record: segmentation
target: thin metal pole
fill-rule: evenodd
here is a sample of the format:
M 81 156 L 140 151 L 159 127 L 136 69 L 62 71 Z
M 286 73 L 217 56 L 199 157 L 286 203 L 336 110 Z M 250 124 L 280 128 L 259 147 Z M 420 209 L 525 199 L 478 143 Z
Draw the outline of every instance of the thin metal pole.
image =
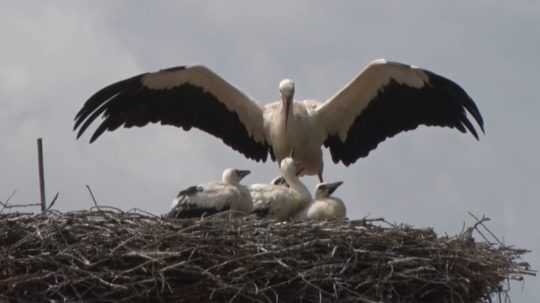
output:
M 46 201 L 45 188 L 44 171 L 43 150 L 42 138 L 38 138 L 37 140 L 38 158 L 39 178 L 40 190 L 41 206 L 41 210 L 44 215 L 46 211 Z

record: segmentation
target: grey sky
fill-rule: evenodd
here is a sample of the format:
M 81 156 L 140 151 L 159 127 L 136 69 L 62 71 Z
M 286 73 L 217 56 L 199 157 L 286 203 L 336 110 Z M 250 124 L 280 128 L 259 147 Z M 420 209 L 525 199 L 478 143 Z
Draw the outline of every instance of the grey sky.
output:
M 138 73 L 176 65 L 199 63 L 207 65 L 252 97 L 262 101 L 277 100 L 279 80 L 288 76 L 296 81 L 298 98 L 326 99 L 353 77 L 371 60 L 382 57 L 427 68 L 459 82 L 476 101 L 486 121 L 486 134 L 479 142 L 454 130 L 423 127 L 385 141 L 368 157 L 349 167 L 333 165 L 326 151 L 325 179 L 346 182 L 337 192 L 347 201 L 350 217 L 378 216 L 419 226 L 434 226 L 438 232 L 456 233 L 464 221 L 471 222 L 466 212 L 484 213 L 493 219 L 489 226 L 509 243 L 534 250 L 527 258 L 537 269 L 540 264 L 540 236 L 536 222 L 539 214 L 540 144 L 538 137 L 540 104 L 536 94 L 540 75 L 540 1 L 463 1 L 448 3 L 437 1 L 337 1 L 256 2 L 252 1 L 219 1 L 208 3 L 201 1 L 165 2 L 100 1 L 86 2 L 1 2 L 0 110 L 0 169 L 0 199 L 5 199 L 13 189 L 19 190 L 13 201 L 21 203 L 38 199 L 35 142 L 40 135 L 45 138 L 47 187 L 49 196 L 58 190 L 61 195 L 57 206 L 66 210 L 87 208 L 91 203 L 83 184 L 91 185 L 101 203 L 124 208 L 138 207 L 157 213 L 164 212 L 179 189 L 189 185 L 219 178 L 224 167 L 248 168 L 254 171 L 246 182 L 266 182 L 279 173 L 275 163 L 253 163 L 222 144 L 220 140 L 198 131 L 184 132 L 171 127 L 152 126 L 141 129 L 121 130 L 103 135 L 96 143 L 89 145 L 87 135 L 77 142 L 72 131 L 73 117 L 85 100 L 95 91 L 112 82 Z M 530 277 L 523 286 L 514 283 L 514 302 L 540 302 L 540 280 Z M 316 178 L 305 178 L 312 188 Z

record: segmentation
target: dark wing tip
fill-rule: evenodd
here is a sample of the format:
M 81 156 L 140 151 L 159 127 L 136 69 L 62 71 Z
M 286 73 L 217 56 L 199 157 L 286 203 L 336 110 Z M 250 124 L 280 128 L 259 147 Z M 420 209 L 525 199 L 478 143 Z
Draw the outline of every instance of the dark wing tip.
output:
M 86 129 L 101 113 L 107 109 L 107 104 L 117 96 L 130 87 L 136 87 L 141 85 L 140 79 L 146 74 L 140 74 L 114 83 L 113 83 L 101 89 L 95 93 L 89 98 L 87 100 L 77 114 L 75 114 L 73 131 L 76 131 L 80 127 L 77 137 L 78 139 Z
M 102 132 L 99 134 L 97 134 L 97 132 L 93 134 L 89 141 L 90 145 L 91 144 L 100 136 Z M 79 138 L 79 137 L 80 136 L 76 137 Z
M 465 117 L 462 122 L 462 123 L 470 133 L 474 136 L 476 140 L 479 140 L 478 134 L 476 130 L 470 121 L 470 120 Z
M 125 121 L 116 119 L 116 120 L 109 119 L 105 119 L 94 132 L 90 139 L 90 143 L 92 143 L 96 140 L 107 130 L 113 130 L 119 127 L 121 125 L 125 123 L 123 122 Z
M 484 122 L 483 118 L 477 106 L 471 97 L 467 95 L 465 91 L 462 92 L 466 95 L 466 99 L 464 102 L 464 106 L 467 110 L 472 116 L 480 128 L 483 134 L 484 133 L 485 135 Z
M 485 135 L 484 121 L 482 116 L 475 102 L 460 85 L 453 81 L 447 78 L 427 70 L 423 70 L 429 77 L 430 84 L 435 85 L 447 86 L 454 93 L 451 93 L 456 102 L 458 102 L 462 108 L 463 108 L 472 116 L 476 123 Z M 476 130 L 468 119 L 464 113 L 463 117 L 460 121 L 475 138 L 479 140 L 478 134 Z M 459 128 L 459 124 L 455 126 Z

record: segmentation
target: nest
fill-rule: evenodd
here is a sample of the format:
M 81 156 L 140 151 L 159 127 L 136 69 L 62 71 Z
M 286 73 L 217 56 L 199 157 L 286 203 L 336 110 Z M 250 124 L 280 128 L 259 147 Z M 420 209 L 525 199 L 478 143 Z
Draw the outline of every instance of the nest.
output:
M 21 214 L 0 214 L 0 302 L 69 302 L 73 301 L 96 302 L 200 302 L 212 300 L 218 302 L 488 302 L 493 294 L 499 293 L 507 280 L 535 274 L 520 257 L 527 251 L 484 240 L 476 242 L 471 236 L 481 222 L 457 236 L 437 236 L 432 229 L 420 229 L 402 225 L 392 225 L 381 219 L 349 221 L 345 223 L 317 222 L 276 222 L 247 217 L 234 219 L 218 216 L 196 219 L 167 219 L 136 211 L 125 212 L 111 208 L 100 207 L 89 210 L 66 213 L 51 212 L 47 215 Z

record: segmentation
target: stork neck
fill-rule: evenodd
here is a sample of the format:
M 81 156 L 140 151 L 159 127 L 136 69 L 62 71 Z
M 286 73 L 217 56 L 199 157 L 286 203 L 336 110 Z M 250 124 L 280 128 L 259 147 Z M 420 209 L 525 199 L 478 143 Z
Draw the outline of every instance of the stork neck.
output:
M 294 104 L 293 98 L 284 98 L 284 100 L 282 102 L 281 112 L 287 115 L 292 114 L 293 110 Z
M 329 196 L 324 193 L 318 192 L 315 195 L 315 199 L 323 199 L 328 197 Z
M 281 112 L 280 110 L 282 124 L 285 130 L 286 131 L 292 117 L 294 104 L 292 98 L 288 99 L 284 97 L 282 101 Z
M 236 179 L 229 175 L 224 175 L 222 178 L 222 182 L 225 184 L 234 185 L 238 185 L 239 183 Z
M 290 188 L 294 190 L 304 197 L 310 200 L 311 200 L 311 195 L 308 189 L 300 180 L 298 176 L 294 175 L 285 174 L 283 177 L 287 182 L 288 183 Z

